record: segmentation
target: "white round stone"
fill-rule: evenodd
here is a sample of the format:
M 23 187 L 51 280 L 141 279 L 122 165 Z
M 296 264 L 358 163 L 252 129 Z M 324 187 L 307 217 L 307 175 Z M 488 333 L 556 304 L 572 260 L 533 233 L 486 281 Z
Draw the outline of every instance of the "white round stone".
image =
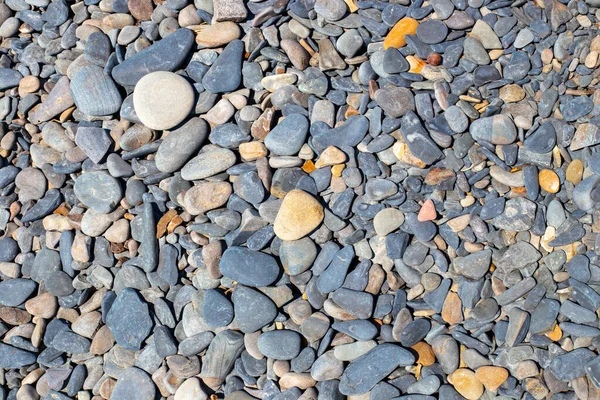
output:
M 133 95 L 133 104 L 138 117 L 143 124 L 149 128 L 157 130 L 166 130 L 174 127 L 183 121 L 190 113 L 194 105 L 194 91 L 192 87 L 186 79 L 172 72 L 158 71 L 146 75 L 138 81 L 135 87 Z

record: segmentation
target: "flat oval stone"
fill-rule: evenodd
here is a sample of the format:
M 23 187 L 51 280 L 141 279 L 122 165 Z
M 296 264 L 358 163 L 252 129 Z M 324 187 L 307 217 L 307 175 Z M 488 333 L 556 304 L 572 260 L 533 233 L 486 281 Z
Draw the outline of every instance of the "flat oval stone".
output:
M 0 305 L 8 307 L 15 307 L 20 305 L 26 301 L 35 291 L 37 289 L 37 285 L 35 281 L 27 279 L 16 278 L 14 279 L 10 279 L 0 282 Z M 2 244 L 0 240 L 0 246 Z
M 332 328 L 340 332 L 344 333 L 353 338 L 360 341 L 365 341 L 370 340 L 376 337 L 378 333 L 377 328 L 370 322 L 366 320 L 354 320 L 352 321 L 338 321 L 333 323 Z
M 235 316 L 235 321 L 240 330 L 245 333 L 252 333 L 258 331 L 268 324 L 274 321 L 277 316 L 277 308 L 274 302 L 267 296 L 258 291 L 241 285 L 236 285 L 232 298 L 234 304 Z
M 317 248 L 312 239 L 306 237 L 301 239 L 293 241 L 283 241 L 280 250 L 280 254 L 281 262 L 287 274 L 294 276 L 303 273 L 311 267 L 317 255 Z
M 442 42 L 446 37 L 448 33 L 448 27 L 442 22 L 438 20 L 430 19 L 419 24 L 416 31 L 416 34 L 419 39 L 425 43 L 430 44 L 434 44 Z
M 111 307 L 106 317 L 106 324 L 111 331 L 117 343 L 122 347 L 129 350 L 140 350 L 144 341 L 150 334 L 153 324 L 150 314 L 148 305 L 142 299 L 136 290 L 129 288 L 125 288 L 118 294 Z
M 421 341 L 429 332 L 431 328 L 431 323 L 428 319 L 424 318 L 419 318 L 408 324 L 403 330 L 400 337 L 400 343 L 406 347 L 410 347 Z
M 266 137 L 264 143 L 267 148 L 272 152 L 278 155 L 285 156 L 290 156 L 298 154 L 305 141 L 309 126 L 308 118 L 300 114 L 292 114 L 283 119 Z
M 263 333 L 259 336 L 257 344 L 261 353 L 267 357 L 277 360 L 290 360 L 296 357 L 300 353 L 301 341 L 301 335 L 295 331 L 287 330 L 276 330 Z
M 30 365 L 36 362 L 36 354 L 32 352 L 24 350 L 2 343 L 0 343 L 0 368 L 9 369 L 17 369 L 26 366 Z
M 233 319 L 234 315 L 234 311 L 233 306 L 227 297 L 222 294 L 219 290 L 214 289 L 204 291 L 202 302 L 202 315 L 205 322 L 212 327 L 221 327 L 229 325 Z
M 169 129 L 179 124 L 188 116 L 194 105 L 195 98 L 193 89 L 186 79 L 174 73 L 165 71 L 158 71 L 147 74 L 137 82 L 133 95 L 133 101 L 136 114 L 142 123 L 149 128 L 157 130 L 164 130 Z
M 586 96 L 579 96 L 574 99 L 567 102 L 561 107 L 561 111 L 563 115 L 563 119 L 570 122 L 575 121 L 580 118 L 588 114 L 593 110 L 594 106 L 592 99 Z
M 107 173 L 102 171 L 93 171 L 82 174 L 75 180 L 74 191 L 79 200 L 88 207 L 99 213 L 106 214 L 112 212 L 120 202 L 123 196 L 123 192 L 121 186 L 118 181 Z
M 77 72 L 71 81 L 70 87 L 73 100 L 78 109 L 84 114 L 91 116 L 103 116 L 113 114 L 119 111 L 122 101 L 121 95 L 111 77 L 105 74 L 100 67 L 90 65 L 82 68 Z
M 233 40 L 226 46 L 220 55 L 207 72 L 202 79 L 202 84 L 206 90 L 212 93 L 224 93 L 236 90 L 242 82 L 242 62 L 245 49 L 244 44 L 241 40 Z
M 545 122 L 532 134 L 525 139 L 524 144 L 528 149 L 535 153 L 541 154 L 550 152 L 554 147 L 556 143 L 556 132 L 553 125 L 549 122 Z
M 181 177 L 185 180 L 191 181 L 203 179 L 217 174 L 226 170 L 235 164 L 236 160 L 235 154 L 229 149 L 214 148 L 200 153 L 199 155 L 195 157 L 185 164 L 181 171 Z
M 116 82 L 124 86 L 135 86 L 141 78 L 147 74 L 157 71 L 173 71 L 177 70 L 189 53 L 194 43 L 194 33 L 189 29 L 183 28 L 177 30 L 163 39 L 130 57 L 112 69 L 112 75 Z
M 346 396 L 360 395 L 366 393 L 398 367 L 414 364 L 415 360 L 414 355 L 407 350 L 399 346 L 388 343 L 378 345 L 367 353 L 350 363 L 344 372 L 340 380 L 339 391 Z
M 206 138 L 208 134 L 208 125 L 202 118 L 193 118 L 178 129 L 171 132 L 164 138 L 157 151 L 155 157 L 156 166 L 160 171 L 168 173 L 174 172 L 181 168 L 190 157 L 198 151 Z
M 145 371 L 135 367 L 129 367 L 120 373 L 111 395 L 111 399 L 118 400 L 126 400 L 135 398 L 141 400 L 153 400 L 155 397 L 155 386 L 150 377 Z
M 553 359 L 548 368 L 554 375 L 558 379 L 565 382 L 568 382 L 585 375 L 585 364 L 597 356 L 596 354 L 587 348 L 579 348 L 558 356 Z
M 454 263 L 454 268 L 458 273 L 471 279 L 481 279 L 487 272 L 491 264 L 492 252 L 491 250 L 484 250 L 468 255 L 462 258 L 457 258 Z
M 234 246 L 227 249 L 223 254 L 220 261 L 219 267 L 223 275 L 232 280 L 244 285 L 254 287 L 260 287 L 267 286 L 276 281 L 280 273 L 280 269 L 277 263 L 273 257 L 267 254 L 250 250 L 244 247 L 236 247 Z
M 517 133 L 514 122 L 507 115 L 502 114 L 478 119 L 472 122 L 469 131 L 474 140 L 484 140 L 497 145 L 502 145 L 511 144 L 516 139 Z
M 0 68 L 0 89 L 1 91 L 18 86 L 23 76 L 21 73 L 16 70 L 9 68 Z

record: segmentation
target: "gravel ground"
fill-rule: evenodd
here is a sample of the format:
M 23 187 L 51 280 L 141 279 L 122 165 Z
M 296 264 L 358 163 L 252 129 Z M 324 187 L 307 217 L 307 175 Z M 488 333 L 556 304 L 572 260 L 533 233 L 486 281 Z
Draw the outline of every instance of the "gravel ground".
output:
M 209 400 L 391 400 L 551 400 L 600 399 L 600 90 L 600 0 L 83 0 L 0 0 L 0 400 Z

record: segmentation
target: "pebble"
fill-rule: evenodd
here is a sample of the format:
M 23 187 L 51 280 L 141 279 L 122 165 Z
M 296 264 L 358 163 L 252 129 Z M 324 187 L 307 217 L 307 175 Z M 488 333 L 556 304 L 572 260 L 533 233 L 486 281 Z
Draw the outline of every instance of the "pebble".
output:
M 345 0 L 285 1 L 91 0 L 74 4 L 58 0 L 10 0 L 0 6 L 0 30 L 6 49 L 0 58 L 0 321 L 1 399 L 61 398 L 286 399 L 544 399 L 599 398 L 600 374 L 598 351 L 597 230 L 600 172 L 598 114 L 598 2 L 445 0 L 380 2 Z
M 163 130 L 170 129 L 178 125 L 188 116 L 194 105 L 195 96 L 191 85 L 182 77 L 171 72 L 163 71 L 158 71 L 147 74 L 137 82 L 133 95 L 133 102 L 136 114 L 142 123 L 149 128 L 157 130 Z

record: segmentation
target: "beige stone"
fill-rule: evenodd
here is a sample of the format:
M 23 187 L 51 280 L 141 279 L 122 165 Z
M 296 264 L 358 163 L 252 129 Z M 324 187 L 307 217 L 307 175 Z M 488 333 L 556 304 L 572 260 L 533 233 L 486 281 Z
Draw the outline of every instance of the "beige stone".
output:
M 320 225 L 324 217 L 323 207 L 316 199 L 309 194 L 301 190 L 296 189 L 289 192 L 284 198 L 275 220 L 274 225 L 275 234 L 282 240 L 297 240 L 307 235 Z

